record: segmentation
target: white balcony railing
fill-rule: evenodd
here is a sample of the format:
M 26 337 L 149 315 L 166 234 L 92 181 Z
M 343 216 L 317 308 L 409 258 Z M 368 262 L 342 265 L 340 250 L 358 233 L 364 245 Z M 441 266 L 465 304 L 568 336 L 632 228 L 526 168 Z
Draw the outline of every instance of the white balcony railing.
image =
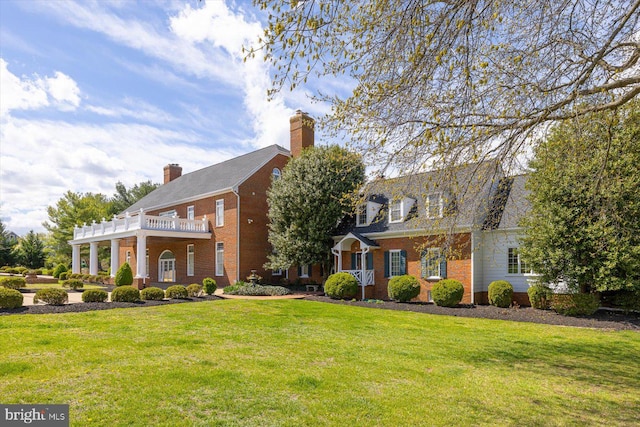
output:
M 360 286 L 374 285 L 374 270 L 365 270 L 364 283 L 362 277 L 362 270 L 342 270 L 342 272 L 347 273 L 355 277 Z
M 166 217 L 146 215 L 142 210 L 134 214 L 126 213 L 124 217 L 118 218 L 114 216 L 113 220 L 107 222 L 104 218 L 99 224 L 94 221 L 91 225 L 86 225 L 74 228 L 74 239 L 80 239 L 90 237 L 108 236 L 119 233 L 138 230 L 158 230 L 203 233 L 208 233 L 208 224 L 206 216 L 199 220 L 192 220 L 175 217 Z

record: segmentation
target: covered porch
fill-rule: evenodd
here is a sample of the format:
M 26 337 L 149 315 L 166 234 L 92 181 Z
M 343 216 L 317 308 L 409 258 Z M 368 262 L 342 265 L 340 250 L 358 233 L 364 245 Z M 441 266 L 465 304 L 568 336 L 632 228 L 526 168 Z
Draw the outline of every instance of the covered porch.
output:
M 110 257 L 111 277 L 114 277 L 120 265 L 119 252 L 121 240 L 136 237 L 136 279 L 145 279 L 148 275 L 146 267 L 147 237 L 161 237 L 181 239 L 211 239 L 208 222 L 206 216 L 199 220 L 182 219 L 176 216 L 170 217 L 147 215 L 142 209 L 134 214 L 126 213 L 120 217 L 116 216 L 109 222 L 104 219 L 99 223 L 94 222 L 90 225 L 74 228 L 74 238 L 68 242 L 72 247 L 72 273 L 81 273 L 81 246 L 89 244 L 89 274 L 97 275 L 99 270 L 98 251 L 99 244 L 109 242 L 111 250 Z
M 334 257 L 334 264 L 336 267 L 336 272 L 343 272 L 352 275 L 357 281 L 362 290 L 362 299 L 365 299 L 365 286 L 375 286 L 375 271 L 373 268 L 373 251 L 381 247 L 374 241 L 354 232 L 350 232 L 336 243 L 332 249 Z M 343 259 L 346 253 L 350 253 L 350 268 L 345 268 Z

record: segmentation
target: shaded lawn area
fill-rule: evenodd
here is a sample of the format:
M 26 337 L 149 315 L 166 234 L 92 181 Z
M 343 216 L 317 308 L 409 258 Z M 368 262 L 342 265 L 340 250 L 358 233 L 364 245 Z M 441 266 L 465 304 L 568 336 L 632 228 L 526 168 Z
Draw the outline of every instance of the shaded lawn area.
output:
M 0 393 L 2 403 L 70 403 L 71 425 L 163 425 L 332 426 L 472 425 L 633 425 L 640 416 L 640 333 L 629 331 L 617 332 L 361 308 L 297 300 L 258 301 L 228 300 L 143 308 L 46 315 L 16 315 L 0 317 Z

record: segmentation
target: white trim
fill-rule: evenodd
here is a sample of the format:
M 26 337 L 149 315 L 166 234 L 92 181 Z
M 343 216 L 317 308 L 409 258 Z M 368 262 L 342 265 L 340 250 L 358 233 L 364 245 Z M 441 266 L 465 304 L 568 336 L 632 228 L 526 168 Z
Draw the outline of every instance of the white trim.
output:
M 195 218 L 195 205 L 191 205 L 187 206 L 187 213 L 186 218 L 190 220 L 194 220 Z
M 389 265 L 389 278 L 400 276 L 402 274 L 393 274 L 393 261 L 392 263 L 394 253 L 397 253 L 400 261 L 402 257 L 402 250 L 400 249 L 391 249 L 388 251 L 389 255 L 389 261 L 388 259 Z M 405 258 L 405 267 L 407 262 Z
M 159 218 L 160 217 L 177 217 L 177 212 L 175 208 L 167 211 L 161 212 L 158 213 Z
M 300 271 L 301 273 L 299 277 L 302 278 L 308 278 L 309 276 L 309 265 L 307 264 L 300 266 Z M 305 271 L 306 269 L 306 273 Z
M 225 222 L 224 220 L 224 216 L 225 206 L 224 199 L 216 199 L 215 202 L 215 227 L 223 227 Z M 221 208 L 222 215 L 221 216 L 219 210 L 220 206 Z
M 215 276 L 217 277 L 224 276 L 224 242 L 215 242 Z M 218 250 L 220 246 L 221 250 Z
M 426 195 L 425 200 L 425 213 L 427 219 L 438 219 L 443 217 L 444 205 L 443 195 L 440 191 L 435 193 L 431 193 Z M 434 196 L 438 197 L 438 216 L 433 216 L 429 214 L 431 205 L 430 197 Z
M 388 222 L 391 223 L 399 223 L 403 222 L 404 218 L 403 205 L 404 205 L 402 200 L 397 200 L 390 203 L 389 202 Z M 400 215 L 398 219 L 393 220 L 392 217 L 392 212 L 395 212 L 399 210 Z M 396 205 L 398 205 L 398 207 L 400 209 L 396 209 Z
M 194 276 L 195 274 L 195 245 L 193 244 L 187 244 L 187 262 L 186 275 L 189 276 Z

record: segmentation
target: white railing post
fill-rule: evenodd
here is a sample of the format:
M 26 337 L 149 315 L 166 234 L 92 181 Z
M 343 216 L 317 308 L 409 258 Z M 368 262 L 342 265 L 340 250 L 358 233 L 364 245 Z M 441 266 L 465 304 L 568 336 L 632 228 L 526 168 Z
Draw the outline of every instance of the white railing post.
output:
M 116 231 L 117 223 L 117 217 L 114 213 L 112 223 L 112 231 L 114 232 Z
M 96 221 L 94 220 L 92 220 L 91 229 L 91 235 L 94 236 L 96 231 Z
M 103 235 L 105 234 L 106 220 L 103 216 L 101 223 L 101 234 Z
M 139 214 L 139 229 L 143 229 L 145 228 L 145 224 L 144 219 L 145 221 L 145 216 L 143 208 L 141 208 Z

